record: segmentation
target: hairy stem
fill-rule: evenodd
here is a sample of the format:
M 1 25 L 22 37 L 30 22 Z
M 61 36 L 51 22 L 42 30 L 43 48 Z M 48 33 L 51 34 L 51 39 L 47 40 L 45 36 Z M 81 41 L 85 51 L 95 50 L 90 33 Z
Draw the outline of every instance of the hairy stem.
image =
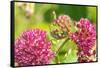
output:
M 58 64 L 59 62 L 59 60 L 58 55 L 60 51 L 64 46 L 64 45 L 69 39 L 70 38 L 66 38 L 63 43 L 59 45 L 59 47 L 56 52 L 56 58 L 55 59 Z

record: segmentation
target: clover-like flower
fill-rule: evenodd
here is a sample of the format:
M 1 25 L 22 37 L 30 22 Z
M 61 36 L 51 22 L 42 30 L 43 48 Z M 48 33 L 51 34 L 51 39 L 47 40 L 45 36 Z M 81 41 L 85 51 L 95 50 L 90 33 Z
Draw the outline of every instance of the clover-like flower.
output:
M 54 55 L 54 54 L 51 49 L 51 42 L 47 40 L 46 36 L 46 32 L 42 30 L 38 29 L 34 29 L 32 30 L 28 30 L 24 32 L 23 33 L 15 42 L 15 62 L 19 65 L 17 66 L 21 66 L 36 65 L 49 64 L 52 59 L 53 59 Z
M 60 15 L 62 16 L 58 16 L 55 20 L 54 18 L 54 24 L 56 24 L 64 31 L 65 31 L 69 32 L 70 30 L 71 24 L 70 26 L 71 21 L 70 17 L 67 15 Z
M 95 48 L 96 40 L 96 29 L 94 25 L 92 24 L 91 23 L 88 19 L 81 18 L 80 20 L 76 25 L 76 26 L 78 30 L 74 33 L 73 32 L 70 36 L 73 41 L 74 39 L 74 43 L 75 41 L 78 46 L 78 54 L 77 52 L 78 56 L 78 61 L 81 62 L 85 62 L 96 61 L 95 55 L 96 47 Z
M 52 26 L 57 28 L 52 28 L 51 34 L 53 34 L 51 35 L 57 39 L 61 39 L 67 37 L 68 32 L 70 32 L 70 30 L 71 24 L 70 26 L 71 21 L 69 16 L 67 15 L 60 15 L 62 16 L 58 16 L 58 17 L 54 19 L 53 24 L 55 26 Z

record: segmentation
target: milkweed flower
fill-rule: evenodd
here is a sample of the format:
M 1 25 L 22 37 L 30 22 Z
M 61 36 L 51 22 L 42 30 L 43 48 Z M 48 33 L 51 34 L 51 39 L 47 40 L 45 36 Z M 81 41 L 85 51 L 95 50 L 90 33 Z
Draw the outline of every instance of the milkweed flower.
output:
M 81 62 L 87 62 L 96 61 L 96 56 L 95 58 L 96 54 L 95 56 L 96 46 L 95 48 L 96 40 L 96 29 L 94 25 L 92 24 L 91 23 L 88 19 L 81 18 L 80 20 L 76 25 L 77 29 L 78 29 L 75 33 L 71 33 L 70 36 L 71 39 L 75 41 L 74 42 L 78 45 L 78 54 L 77 52 L 78 57 L 78 61 Z
M 38 29 L 34 29 L 32 30 L 28 30 L 22 33 L 22 34 L 15 42 L 15 62 L 20 66 L 35 65 L 49 64 L 52 59 L 53 59 L 54 55 L 53 51 L 51 49 L 51 42 L 47 40 L 46 36 L 46 32 L 42 30 Z
M 58 25 L 63 31 L 69 31 L 71 26 L 71 24 L 70 26 L 71 21 L 70 17 L 67 15 L 60 15 L 62 16 L 58 16 L 56 19 L 55 18 L 53 23 Z
M 71 20 L 69 16 L 67 15 L 63 15 L 59 16 L 53 20 L 53 25 L 57 27 L 56 29 L 52 29 L 51 33 L 53 37 L 58 38 L 56 39 L 61 39 L 67 37 L 67 35 L 70 30 L 71 25 L 70 24 Z

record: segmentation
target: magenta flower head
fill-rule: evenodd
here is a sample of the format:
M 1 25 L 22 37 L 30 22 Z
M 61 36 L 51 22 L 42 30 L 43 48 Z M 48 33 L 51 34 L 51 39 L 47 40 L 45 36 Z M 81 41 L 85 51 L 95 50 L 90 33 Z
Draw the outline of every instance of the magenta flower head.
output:
M 76 26 L 78 30 L 76 32 L 71 34 L 71 39 L 74 40 L 74 43 L 75 41 L 78 46 L 78 54 L 77 52 L 78 56 L 78 61 L 81 62 L 86 62 L 95 61 L 93 58 L 94 55 L 95 57 L 95 49 L 96 51 L 95 46 L 96 42 L 95 44 L 96 40 L 96 29 L 94 25 L 87 19 L 81 18 L 80 20 L 76 25 Z
M 46 32 L 39 29 L 35 29 L 31 30 L 28 30 L 24 32 L 23 33 L 15 42 L 15 61 L 18 65 L 19 66 L 35 65 L 49 64 L 52 59 L 53 59 L 54 55 L 54 54 L 50 48 L 51 48 L 51 42 L 49 41 L 47 41 L 46 36 Z
M 61 39 L 66 38 L 68 33 L 70 30 L 71 24 L 70 26 L 71 21 L 70 17 L 67 15 L 62 15 L 60 16 L 59 16 L 53 20 L 53 26 L 51 31 L 51 35 L 55 38 L 57 39 Z M 55 27 L 55 28 L 54 29 L 54 27 Z
M 67 15 L 60 15 L 62 16 L 58 16 L 56 19 L 55 18 L 53 23 L 58 25 L 63 31 L 67 31 L 67 33 L 70 29 L 71 24 L 70 26 L 71 21 L 70 17 Z

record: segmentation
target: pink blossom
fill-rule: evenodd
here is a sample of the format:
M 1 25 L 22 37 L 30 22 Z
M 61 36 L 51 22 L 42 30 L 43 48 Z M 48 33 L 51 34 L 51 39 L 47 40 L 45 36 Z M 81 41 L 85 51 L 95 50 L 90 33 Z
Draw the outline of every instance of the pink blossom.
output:
M 66 32 L 66 31 L 69 32 L 70 30 L 71 24 L 70 26 L 71 21 L 70 17 L 67 15 L 62 15 L 60 16 L 59 16 L 55 19 L 54 20 L 53 24 L 55 24 L 59 26 L 62 30 Z
M 90 56 L 95 55 L 95 53 L 94 55 L 95 50 L 92 50 L 95 45 L 96 39 L 96 29 L 94 25 L 92 24 L 91 23 L 88 19 L 81 18 L 79 22 L 78 22 L 76 26 L 77 26 L 78 30 L 79 31 L 75 31 L 77 32 L 71 34 L 70 37 L 73 41 L 74 39 L 74 43 L 75 41 L 78 46 L 78 54 L 77 52 L 78 56 L 78 61 L 81 62 L 88 62 L 93 61 L 89 59 Z
M 38 29 L 34 29 L 32 30 L 28 30 L 22 33 L 22 34 L 15 42 L 15 62 L 19 65 L 17 66 L 21 66 L 36 65 L 49 64 L 52 59 L 53 59 L 54 55 L 54 54 L 50 48 L 51 48 L 51 42 L 49 41 L 47 41 L 46 34 L 46 32 L 42 30 Z

